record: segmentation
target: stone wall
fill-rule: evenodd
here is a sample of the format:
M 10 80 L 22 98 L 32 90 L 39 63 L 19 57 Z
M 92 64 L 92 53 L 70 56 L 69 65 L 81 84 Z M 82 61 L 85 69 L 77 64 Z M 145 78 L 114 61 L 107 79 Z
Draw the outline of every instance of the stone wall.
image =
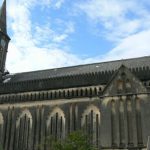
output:
M 75 130 L 81 129 L 91 136 L 91 141 L 101 149 L 117 149 L 121 148 L 126 149 L 133 149 L 131 148 L 140 149 L 145 148 L 147 143 L 147 138 L 150 133 L 150 106 L 149 97 L 144 95 L 140 95 L 138 96 L 127 96 L 100 98 L 96 97 L 88 98 L 89 97 L 74 99 L 69 99 L 45 101 L 41 101 L 27 102 L 16 104 L 6 104 L 0 105 L 0 136 L 1 142 L 5 150 L 32 150 L 37 149 L 37 145 L 38 145 L 43 141 L 44 137 L 52 135 L 56 138 L 63 139 L 69 133 Z

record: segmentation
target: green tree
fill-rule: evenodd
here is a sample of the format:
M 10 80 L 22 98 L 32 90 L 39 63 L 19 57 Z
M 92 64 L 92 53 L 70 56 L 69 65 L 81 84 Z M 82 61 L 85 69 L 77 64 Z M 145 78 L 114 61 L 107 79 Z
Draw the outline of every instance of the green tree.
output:
M 0 145 L 0 150 L 3 150 L 2 145 Z
M 98 150 L 94 146 L 89 143 L 91 143 L 90 141 L 90 137 L 85 135 L 82 131 L 75 131 L 71 133 L 63 140 L 55 140 L 54 138 L 50 137 L 49 137 L 46 139 L 44 144 L 40 144 L 40 148 L 41 147 L 45 146 L 49 148 L 49 150 Z

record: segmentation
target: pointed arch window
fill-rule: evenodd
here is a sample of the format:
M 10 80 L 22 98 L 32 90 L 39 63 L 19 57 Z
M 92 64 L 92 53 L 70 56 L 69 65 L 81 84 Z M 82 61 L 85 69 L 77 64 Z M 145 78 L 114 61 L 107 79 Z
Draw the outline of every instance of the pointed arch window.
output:
M 118 93 L 121 93 L 123 90 L 123 82 L 120 78 L 118 81 L 117 79 L 117 89 Z
M 125 85 L 126 91 L 127 92 L 131 92 L 131 87 L 132 89 L 131 84 L 131 83 L 129 79 L 126 79 Z
M 100 113 L 99 109 L 95 106 L 93 105 L 88 106 L 87 108 L 82 115 L 81 124 L 81 126 L 84 130 L 89 137 L 90 135 L 91 140 L 91 144 L 92 142 L 93 144 L 98 146 L 100 138 Z
M 31 113 L 27 110 L 26 110 L 22 112 L 17 120 L 16 124 L 15 139 L 16 140 L 15 145 L 15 150 L 25 149 L 29 149 L 30 147 L 30 143 L 29 145 L 31 136 L 32 124 L 32 118 Z
M 47 136 L 51 136 L 56 139 L 63 139 L 65 136 L 65 116 L 63 111 L 59 108 L 55 108 L 49 115 L 47 121 L 46 127 L 47 133 L 46 131 L 47 135 L 45 136 L 49 137 Z

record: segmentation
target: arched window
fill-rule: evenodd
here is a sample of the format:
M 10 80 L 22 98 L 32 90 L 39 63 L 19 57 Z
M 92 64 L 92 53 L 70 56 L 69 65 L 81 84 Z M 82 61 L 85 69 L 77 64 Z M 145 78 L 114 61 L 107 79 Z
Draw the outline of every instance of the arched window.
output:
M 31 135 L 32 125 L 32 118 L 31 114 L 28 110 L 24 110 L 20 115 L 18 119 L 17 120 L 16 124 L 15 137 L 16 142 L 15 143 L 15 150 L 28 149 L 30 148 L 29 142 L 30 142 Z
M 88 106 L 87 108 L 82 115 L 81 124 L 81 126 L 90 137 L 91 139 L 91 143 L 94 143 L 92 144 L 99 146 L 97 145 L 101 142 L 99 142 L 100 134 L 99 136 L 100 132 L 99 134 L 100 130 L 100 113 L 99 109 L 95 106 L 93 105 Z
M 117 82 L 117 86 L 118 92 L 122 92 L 123 90 L 123 82 L 120 78 Z
M 63 111 L 59 108 L 55 108 L 50 114 L 48 117 L 46 130 L 47 130 L 46 134 L 47 138 L 49 136 L 51 136 L 56 139 L 61 139 L 65 137 L 65 116 Z
M 126 82 L 126 88 L 129 89 L 131 88 L 131 84 L 129 79 L 127 79 Z
M 127 79 L 125 83 L 126 92 L 131 92 L 132 88 L 132 87 L 131 83 L 129 79 Z

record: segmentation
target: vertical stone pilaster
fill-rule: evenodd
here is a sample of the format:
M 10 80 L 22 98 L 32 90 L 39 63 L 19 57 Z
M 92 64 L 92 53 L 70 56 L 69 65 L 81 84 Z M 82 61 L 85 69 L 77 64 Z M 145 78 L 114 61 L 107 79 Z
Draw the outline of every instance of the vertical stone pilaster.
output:
M 42 109 L 40 105 L 39 108 L 39 114 L 38 121 L 39 125 L 38 138 L 38 147 L 41 143 L 42 134 L 41 136 L 42 129 L 41 127 L 42 119 Z M 43 95 L 44 97 L 44 94 Z
M 85 133 L 88 134 L 88 117 L 89 116 L 85 115 Z
M 72 104 L 72 131 L 75 131 L 76 127 L 75 112 L 75 106 L 76 105 Z
M 20 121 L 21 120 L 16 120 L 15 131 L 15 140 L 14 138 L 15 141 L 14 146 L 14 150 L 18 150 L 19 141 L 19 137 L 20 125 Z M 17 121 L 19 122 L 17 125 Z
M 125 129 L 124 114 L 124 103 L 122 99 L 120 99 L 119 102 L 119 126 L 120 140 L 120 146 L 122 149 L 125 145 Z
M 79 105 L 75 104 L 75 130 L 78 130 L 80 125 L 79 126 L 80 121 L 78 117 L 78 106 Z
M 73 116 L 72 118 L 73 114 L 73 112 L 72 103 L 70 106 L 70 125 L 69 123 L 70 127 L 70 131 L 68 132 L 70 132 L 74 129 L 72 128 L 73 126 Z
M 60 116 L 60 126 L 59 124 L 60 130 L 60 139 L 62 139 L 63 135 L 62 137 L 63 131 L 62 133 L 63 129 L 63 123 L 62 116 Z
M 55 139 L 59 138 L 58 137 L 58 113 L 56 113 L 55 122 Z
M 18 141 L 17 150 L 20 150 L 22 145 L 22 139 L 23 125 L 23 118 L 20 118 L 19 131 L 19 136 Z
M 27 118 L 25 114 L 25 127 L 24 140 L 24 146 L 27 150 L 27 141 L 29 129 L 29 121 L 28 123 L 29 118 L 28 117 Z
M 58 115 L 57 128 L 57 139 L 61 139 L 60 136 L 60 129 L 61 117 L 59 113 Z
M 78 106 L 77 108 L 76 104 L 72 104 L 70 110 L 71 119 L 70 120 L 70 127 L 71 131 L 75 131 L 78 127 L 77 123 L 78 119 Z
M 39 106 L 36 111 L 36 116 L 35 114 L 36 118 L 35 123 L 36 124 L 35 129 L 36 133 L 35 131 L 35 147 L 37 150 L 37 148 L 39 144 L 39 138 L 40 124 L 39 120 L 40 114 Z
M 133 126 L 132 113 L 132 105 L 131 100 L 129 97 L 127 100 L 127 120 L 128 134 L 128 146 L 131 147 L 133 146 Z
M 92 141 L 91 142 L 93 145 L 93 138 L 94 134 L 93 127 L 93 110 L 91 110 L 90 115 L 90 137 Z
M 68 132 L 65 134 L 69 134 L 70 132 L 70 120 L 71 122 L 70 118 L 71 120 L 70 109 L 70 105 L 68 106 L 69 108 L 67 112 L 68 114 L 67 125 L 68 123 L 67 130 L 66 132 Z
M 55 139 L 56 133 L 56 112 L 53 117 L 53 127 L 52 125 L 53 129 L 52 128 L 53 131 L 53 136 Z
M 0 144 L 2 144 L 2 136 L 3 128 L 3 124 L 0 124 Z
M 2 114 L 0 112 L 0 143 L 1 147 L 3 143 L 3 139 L 4 125 L 4 120 Z
M 51 118 L 47 118 L 45 125 L 44 132 L 45 137 L 44 142 L 44 150 L 47 150 L 47 140 L 49 134 L 50 136 L 50 125 L 48 125 L 48 119 L 49 119 Z
M 36 110 L 34 111 L 33 120 L 33 131 L 34 129 L 33 134 L 33 150 L 37 149 L 36 148 L 36 125 L 37 127 L 36 118 Z
M 87 131 L 89 138 L 91 135 L 91 123 L 90 125 L 91 121 L 91 115 L 89 113 L 87 116 Z M 91 139 L 91 138 L 90 137 L 90 139 Z
M 53 120 L 54 120 L 52 116 L 50 119 L 50 135 L 53 135 Z
M 111 105 L 111 124 L 112 138 L 112 147 L 117 147 L 117 136 L 116 133 L 117 135 L 116 131 L 117 133 L 116 128 L 116 107 L 115 102 L 116 101 L 112 100 Z
M 14 110 L 15 112 L 14 108 L 12 108 L 12 112 L 11 117 L 12 119 L 11 120 L 12 124 L 11 122 L 11 127 L 10 140 L 10 144 L 9 149 L 12 150 L 13 148 L 14 139 L 15 129 L 16 122 L 14 120 L 14 112 L 15 114 Z
M 10 139 L 11 125 L 12 121 L 11 118 L 12 120 L 11 113 L 11 109 L 10 108 L 9 107 L 8 112 L 7 116 L 8 114 L 7 120 L 7 124 L 6 133 L 6 137 L 5 148 L 3 149 L 8 150 L 9 149 Z
M 8 115 L 9 109 L 8 107 L 7 114 L 4 119 L 5 120 L 4 123 L 4 127 L 3 140 L 3 147 L 5 150 L 6 140 L 6 136 L 8 123 Z
M 136 98 L 136 118 L 137 132 L 137 138 L 138 146 L 141 146 L 139 147 L 143 146 L 143 141 L 142 128 L 141 114 L 141 112 L 140 99 L 138 98 Z
M 100 115 L 96 114 L 96 144 L 98 148 L 100 143 L 98 142 L 100 142 L 99 139 L 100 135 L 99 122 L 99 116 Z
M 32 150 L 33 148 L 33 146 L 31 141 L 31 137 L 33 126 L 33 124 L 31 124 L 32 122 L 31 118 L 28 118 L 28 129 L 27 133 L 28 131 L 27 138 L 27 149 Z M 31 147 L 31 145 L 32 145 L 32 146 Z
M 27 118 L 25 113 L 25 116 L 22 117 L 23 123 L 21 135 L 21 139 L 22 141 L 20 146 L 22 150 L 23 148 L 24 150 L 25 146 L 24 144 L 26 143 L 24 143 L 26 131 L 26 118 Z
M 12 149 L 15 150 L 16 140 L 17 136 L 16 125 L 16 120 L 14 120 L 14 129 L 13 142 Z
M 66 135 L 65 134 L 65 125 L 66 121 L 64 117 L 62 116 L 61 115 L 62 121 L 62 132 L 61 130 L 62 134 L 62 139 L 64 139 Z
M 41 118 L 41 119 L 40 123 L 41 125 L 40 128 L 41 126 L 40 133 L 40 143 L 43 144 L 45 139 L 45 133 L 44 135 L 45 126 L 44 113 L 44 108 L 42 106 L 41 111 L 41 116 L 40 114 Z M 45 149 L 43 148 L 42 146 L 41 150 Z

